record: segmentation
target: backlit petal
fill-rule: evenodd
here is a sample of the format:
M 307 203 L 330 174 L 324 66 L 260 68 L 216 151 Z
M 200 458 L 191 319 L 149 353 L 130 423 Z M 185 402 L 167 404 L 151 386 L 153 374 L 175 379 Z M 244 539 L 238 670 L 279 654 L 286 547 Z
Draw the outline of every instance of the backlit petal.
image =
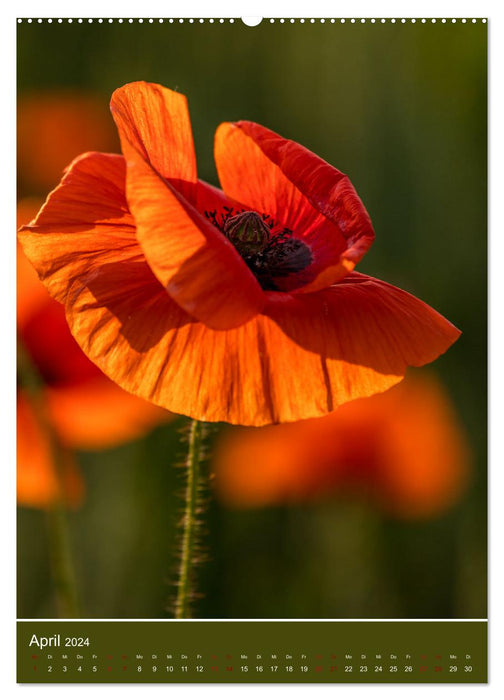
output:
M 159 85 L 140 81 L 125 85 L 114 92 L 111 99 L 111 111 L 117 126 L 123 147 L 127 143 L 164 178 L 169 180 L 187 198 L 192 199 L 197 176 L 196 161 L 186 96 Z
M 270 215 L 281 224 L 292 229 L 295 235 L 307 241 L 313 249 L 316 266 L 315 277 L 305 291 L 315 291 L 335 282 L 345 276 L 365 254 L 374 239 L 374 232 L 368 215 L 348 177 L 302 146 L 252 122 L 222 123 L 217 130 L 215 140 L 215 158 L 220 181 L 226 194 L 253 209 Z M 324 273 L 324 266 L 330 269 Z
M 19 238 L 25 253 L 53 297 L 62 303 L 66 301 L 68 290 L 73 278 L 90 271 L 95 261 L 100 259 L 100 264 L 118 259 L 118 249 L 125 260 L 140 254 L 136 240 L 134 222 L 128 210 L 124 192 L 125 178 L 125 165 L 123 156 L 95 153 L 81 155 L 71 164 L 61 183 L 50 195 L 35 220 L 20 231 Z
M 316 294 L 292 296 L 281 294 L 269 294 L 270 303 L 263 313 L 237 328 L 217 332 L 195 321 L 173 302 L 153 275 L 147 263 L 137 258 L 126 263 L 118 249 L 118 261 L 97 265 L 80 278 L 74 278 L 68 295 L 67 318 L 74 334 L 83 349 L 104 372 L 124 388 L 172 411 L 203 420 L 255 425 L 296 420 L 325 414 L 346 401 L 383 391 L 400 381 L 408 365 L 420 365 L 432 360 L 447 349 L 460 334 L 453 326 L 426 305 L 398 289 L 363 276 Z
M 137 238 L 151 268 L 158 279 L 175 301 L 191 315 L 213 328 L 230 328 L 246 322 L 261 309 L 265 301 L 264 294 L 258 282 L 228 239 L 201 213 L 192 206 L 135 151 L 128 145 L 123 146 L 127 163 L 127 199 L 137 227 Z M 203 190 L 200 183 L 196 191 Z M 210 197 L 208 189 L 206 200 Z

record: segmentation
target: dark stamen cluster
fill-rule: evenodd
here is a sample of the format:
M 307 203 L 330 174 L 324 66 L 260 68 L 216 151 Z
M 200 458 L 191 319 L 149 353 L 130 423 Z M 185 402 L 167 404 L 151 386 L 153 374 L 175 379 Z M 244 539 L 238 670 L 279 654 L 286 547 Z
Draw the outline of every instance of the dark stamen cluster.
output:
M 229 207 L 224 207 L 219 216 L 217 210 L 211 211 L 205 211 L 205 215 L 233 244 L 264 290 L 278 291 L 280 289 L 275 279 L 289 276 L 303 270 L 312 263 L 312 255 L 309 246 L 300 239 L 293 237 L 293 231 L 285 227 L 273 235 L 273 230 L 276 226 L 274 221 L 269 215 L 243 210 L 237 211 Z

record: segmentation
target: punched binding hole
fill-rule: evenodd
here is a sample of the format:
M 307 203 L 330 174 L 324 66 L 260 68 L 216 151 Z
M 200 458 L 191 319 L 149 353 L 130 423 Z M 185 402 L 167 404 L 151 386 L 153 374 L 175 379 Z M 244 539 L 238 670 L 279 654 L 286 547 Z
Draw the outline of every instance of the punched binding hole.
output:
M 263 18 L 262 17 L 252 16 L 245 16 L 247 17 L 242 17 L 241 19 L 244 24 L 249 27 L 253 27 L 258 26 L 261 22 Z

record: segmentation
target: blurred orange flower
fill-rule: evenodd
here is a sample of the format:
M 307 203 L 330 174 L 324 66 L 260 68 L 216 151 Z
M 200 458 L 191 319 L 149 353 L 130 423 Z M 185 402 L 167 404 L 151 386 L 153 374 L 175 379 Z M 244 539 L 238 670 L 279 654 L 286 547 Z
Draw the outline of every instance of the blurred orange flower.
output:
M 238 428 L 228 432 L 218 444 L 214 458 L 215 487 L 220 498 L 230 506 L 255 507 L 283 503 L 299 503 L 336 495 L 364 496 L 393 515 L 404 518 L 430 517 L 440 513 L 455 503 L 466 490 L 469 474 L 469 451 L 464 434 L 448 397 L 438 381 L 433 378 L 408 377 L 403 383 L 382 394 L 348 403 L 326 417 L 260 429 Z
M 187 102 L 183 95 L 153 84 L 138 82 L 117 89 L 110 104 L 119 132 L 124 156 L 87 152 L 74 161 L 33 222 L 19 233 L 25 252 L 54 298 L 65 304 L 67 321 L 84 352 L 118 385 L 172 411 L 202 420 L 261 425 L 324 415 L 346 401 L 384 391 L 401 380 L 408 365 L 420 366 L 437 358 L 459 337 L 459 331 L 430 307 L 404 291 L 352 270 L 373 242 L 374 234 L 368 214 L 347 177 L 307 149 L 253 122 L 222 123 L 215 136 L 215 158 L 223 191 L 198 180 Z
M 17 117 L 17 154 L 19 179 L 21 187 L 37 192 L 45 192 L 60 180 L 63 170 L 77 154 L 90 149 L 107 151 L 116 150 L 118 143 L 112 121 L 102 99 L 96 95 L 72 90 L 22 92 L 18 100 Z
M 52 299 L 38 279 L 34 270 L 18 245 L 17 260 L 17 309 L 18 333 L 24 349 L 43 381 L 44 407 L 50 422 L 64 448 L 100 449 L 116 445 L 139 436 L 155 425 L 169 419 L 169 413 L 122 390 L 105 376 L 82 352 L 70 333 L 62 306 Z M 17 496 L 20 504 L 38 507 L 49 506 L 58 492 L 50 441 L 26 390 L 21 385 L 18 392 L 17 411 Z M 70 450 L 65 450 L 62 478 L 66 500 L 73 505 L 79 504 L 83 494 L 82 479 L 72 459 Z M 18 206 L 18 225 L 31 219 L 41 204 L 35 200 L 23 200 Z

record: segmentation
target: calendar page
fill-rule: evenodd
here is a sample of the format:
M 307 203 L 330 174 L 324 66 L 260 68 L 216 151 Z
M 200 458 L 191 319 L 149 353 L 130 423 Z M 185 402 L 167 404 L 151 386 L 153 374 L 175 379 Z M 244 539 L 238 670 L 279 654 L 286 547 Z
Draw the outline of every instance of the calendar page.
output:
M 487 19 L 480 17 L 114 17 L 18 17 L 17 22 L 17 679 L 20 684 L 47 683 L 487 683 L 487 327 Z

